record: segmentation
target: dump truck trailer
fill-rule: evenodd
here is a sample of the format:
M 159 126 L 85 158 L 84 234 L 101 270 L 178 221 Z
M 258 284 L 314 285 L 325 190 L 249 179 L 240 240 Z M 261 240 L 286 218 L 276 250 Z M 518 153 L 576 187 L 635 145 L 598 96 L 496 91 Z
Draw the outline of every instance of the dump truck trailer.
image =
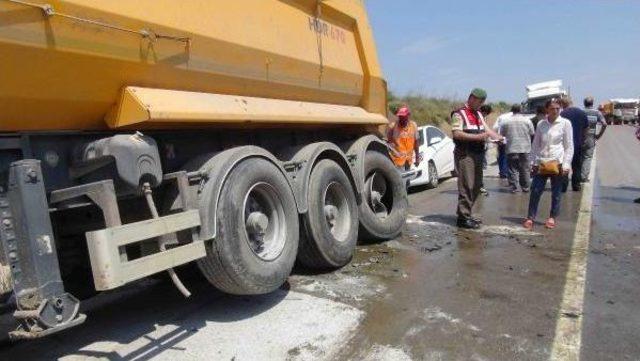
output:
M 16 328 L 8 334 L 15 339 L 38 338 L 81 324 L 87 317 L 79 312 L 80 299 L 165 271 L 185 297 L 190 293 L 176 267 L 192 263 L 213 286 L 230 294 L 249 295 L 271 292 L 284 285 L 295 262 L 314 269 L 334 269 L 349 263 L 358 239 L 389 239 L 399 234 L 409 208 L 404 183 L 389 158 L 386 144 L 378 136 L 380 127 L 386 125 L 386 90 L 363 0 L 189 0 L 178 2 L 166 0 L 99 1 L 95 0 L 0 0 L 0 209 L 0 301 L 16 318 Z

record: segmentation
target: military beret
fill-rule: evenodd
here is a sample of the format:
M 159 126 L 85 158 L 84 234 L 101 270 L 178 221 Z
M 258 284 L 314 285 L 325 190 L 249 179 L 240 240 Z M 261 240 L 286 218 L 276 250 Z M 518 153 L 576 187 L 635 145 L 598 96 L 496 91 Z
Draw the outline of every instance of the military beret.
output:
M 487 93 L 484 89 L 478 88 L 476 88 L 471 91 L 471 95 L 472 95 L 477 98 L 482 99 L 486 99 L 487 97 Z

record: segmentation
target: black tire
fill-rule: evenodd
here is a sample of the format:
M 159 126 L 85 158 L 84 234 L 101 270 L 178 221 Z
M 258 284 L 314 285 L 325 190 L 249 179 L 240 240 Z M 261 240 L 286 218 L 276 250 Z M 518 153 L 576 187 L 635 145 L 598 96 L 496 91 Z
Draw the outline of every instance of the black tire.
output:
M 438 187 L 439 183 L 439 177 L 437 169 L 434 162 L 433 161 L 429 161 L 428 165 L 429 175 L 429 180 L 428 187 L 432 189 Z
M 389 158 L 384 154 L 374 151 L 367 151 L 365 155 L 364 166 L 365 182 L 362 202 L 359 205 L 360 231 L 360 240 L 375 241 L 392 239 L 399 235 L 406 220 L 408 208 L 408 199 L 405 184 L 402 179 L 399 172 Z M 382 177 L 386 185 L 386 191 L 381 201 L 385 206 L 387 213 L 385 217 L 378 217 L 372 208 L 369 192 L 366 188 L 374 173 Z
M 290 274 L 296 258 L 299 238 L 299 230 L 298 215 L 293 193 L 285 177 L 275 165 L 262 158 L 249 158 L 241 162 L 231 171 L 221 191 L 217 209 L 217 236 L 207 247 L 207 256 L 197 261 L 198 266 L 208 281 L 223 292 L 238 295 L 263 294 L 274 291 L 284 284 Z M 249 203 L 263 206 L 270 223 L 265 229 L 267 239 L 272 238 L 274 242 L 265 241 L 265 250 L 272 249 L 266 244 L 277 244 L 272 255 L 273 259 L 259 256 L 264 250 L 256 249 L 247 229 L 247 205 Z M 285 237 L 274 237 L 280 233 Z M 267 210 L 272 206 L 273 212 Z M 257 213 L 254 209 L 250 214 Z
M 306 267 L 316 269 L 331 269 L 341 267 L 347 264 L 353 256 L 358 236 L 358 207 L 355 194 L 347 176 L 341 167 L 334 161 L 327 159 L 322 159 L 314 166 L 310 178 L 307 197 L 309 206 L 308 212 L 302 216 L 302 228 L 298 258 L 299 262 Z M 325 212 L 331 212 L 334 217 L 332 227 Z

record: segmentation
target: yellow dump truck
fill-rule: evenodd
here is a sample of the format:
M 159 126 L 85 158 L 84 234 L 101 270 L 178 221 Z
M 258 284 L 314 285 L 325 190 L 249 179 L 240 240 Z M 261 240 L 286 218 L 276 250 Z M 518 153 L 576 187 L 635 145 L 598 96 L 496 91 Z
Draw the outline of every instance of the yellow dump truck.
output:
M 127 0 L 0 0 L 0 286 L 1 302 L 12 307 L 17 324 L 11 338 L 39 338 L 82 323 L 86 317 L 78 312 L 80 299 L 98 291 L 113 289 L 153 274 L 167 271 L 180 291 L 188 297 L 189 291 L 173 268 L 193 262 L 212 285 L 228 293 L 243 295 L 269 293 L 285 283 L 296 260 L 307 267 L 332 270 L 350 261 L 358 238 L 387 239 L 398 235 L 406 217 L 407 199 L 403 181 L 388 158 L 386 144 L 377 137 L 377 129 L 386 124 L 386 87 L 377 58 L 374 40 L 362 0 Z

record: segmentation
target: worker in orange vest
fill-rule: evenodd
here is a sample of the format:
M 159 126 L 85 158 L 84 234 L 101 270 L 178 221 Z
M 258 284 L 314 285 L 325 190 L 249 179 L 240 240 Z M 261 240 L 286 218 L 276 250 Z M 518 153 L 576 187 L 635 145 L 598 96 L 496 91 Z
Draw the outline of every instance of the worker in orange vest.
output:
M 389 145 L 390 155 L 395 165 L 401 170 L 409 170 L 413 162 L 417 168 L 420 163 L 418 136 L 418 129 L 417 124 L 409 119 L 411 112 L 407 106 L 401 106 L 396 113 L 398 120 L 390 125 L 387 131 L 387 141 Z

